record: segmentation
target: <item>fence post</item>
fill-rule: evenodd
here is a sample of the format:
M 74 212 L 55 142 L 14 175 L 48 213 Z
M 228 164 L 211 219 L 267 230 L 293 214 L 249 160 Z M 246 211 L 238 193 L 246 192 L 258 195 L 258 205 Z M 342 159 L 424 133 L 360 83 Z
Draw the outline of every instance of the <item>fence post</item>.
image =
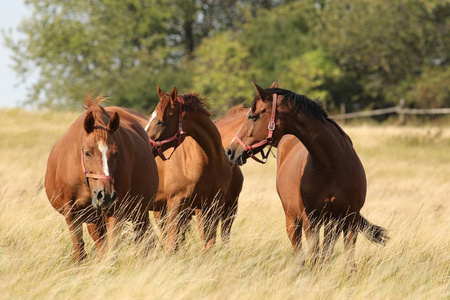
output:
M 406 124 L 406 118 L 404 113 L 403 110 L 405 107 L 405 100 L 404 98 L 400 98 L 399 103 L 399 107 L 398 105 L 399 111 L 398 109 L 399 119 L 399 123 L 402 127 L 403 126 Z
M 346 111 L 345 103 L 343 102 L 341 102 L 340 105 L 340 113 L 341 115 L 345 115 Z M 341 121 L 343 125 L 344 124 L 345 126 L 346 120 L 344 117 Z

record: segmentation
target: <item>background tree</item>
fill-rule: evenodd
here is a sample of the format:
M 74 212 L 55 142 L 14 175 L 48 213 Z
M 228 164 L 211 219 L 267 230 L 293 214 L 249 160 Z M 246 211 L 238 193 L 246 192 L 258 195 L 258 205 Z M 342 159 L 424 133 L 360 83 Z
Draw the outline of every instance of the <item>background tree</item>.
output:
M 243 102 L 252 98 L 253 92 L 251 88 L 249 88 L 250 80 L 253 76 L 254 72 L 249 62 L 249 51 L 237 41 L 232 33 L 226 32 L 204 40 L 196 52 L 197 58 L 192 65 L 192 69 L 195 70 L 193 81 L 193 90 L 201 93 L 211 99 L 211 107 L 213 111 L 220 114 L 226 112 L 230 107 Z
M 112 96 L 111 101 L 116 104 L 142 109 L 151 108 L 157 100 L 154 90 L 155 83 L 168 87 L 175 84 L 183 91 L 191 86 L 191 78 L 192 71 L 187 69 L 193 57 L 194 50 L 211 31 L 220 31 L 238 27 L 237 23 L 244 22 L 245 1 L 191 0 L 170 1 L 166 0 L 83 0 L 75 1 L 53 0 L 29 0 L 25 2 L 32 10 L 32 17 L 22 22 L 19 29 L 26 37 L 16 42 L 6 35 L 6 43 L 14 51 L 15 69 L 24 80 L 36 68 L 39 73 L 39 78 L 32 88 L 28 102 L 40 106 L 63 107 L 78 107 L 83 95 L 92 90 L 106 92 Z M 284 1 L 254 1 L 255 7 L 271 7 Z
M 40 106 L 61 107 L 79 107 L 80 100 L 89 91 L 107 92 L 111 97 L 111 103 L 148 111 L 156 104 L 155 83 L 168 90 L 175 84 L 181 92 L 193 91 L 210 98 L 214 112 L 221 113 L 238 102 L 253 98 L 251 80 L 256 80 L 262 87 L 277 79 L 281 86 L 325 101 L 329 110 L 335 113 L 340 103 L 346 103 L 348 111 L 395 105 L 400 97 L 406 98 L 410 106 L 421 107 L 449 106 L 450 1 L 436 0 L 416 0 L 386 1 L 382 0 L 340 1 L 310 0 L 297 1 L 269 0 L 174 0 L 83 0 L 75 1 L 53 0 L 28 0 L 26 4 L 32 8 L 33 16 L 23 22 L 18 29 L 26 36 L 17 42 L 6 36 L 6 44 L 14 50 L 15 69 L 25 79 L 34 68 L 39 71 L 39 79 L 30 92 L 29 103 Z
M 320 47 L 331 57 L 344 73 L 346 77 L 360 87 L 357 92 L 350 96 L 349 100 L 359 105 L 356 107 L 394 105 L 411 87 L 405 82 L 413 82 L 430 66 L 441 66 L 441 70 L 448 68 L 450 48 L 449 31 L 450 2 L 414 0 L 394 1 L 371 0 L 355 1 L 345 0 L 343 1 L 329 1 L 322 9 L 320 15 L 320 25 L 314 28 L 314 34 Z

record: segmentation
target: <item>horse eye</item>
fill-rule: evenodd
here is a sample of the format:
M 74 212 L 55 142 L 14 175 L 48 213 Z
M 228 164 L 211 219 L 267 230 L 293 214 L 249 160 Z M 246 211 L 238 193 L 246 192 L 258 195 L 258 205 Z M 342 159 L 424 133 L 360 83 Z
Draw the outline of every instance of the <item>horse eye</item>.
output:
M 115 158 L 116 159 L 119 155 L 119 151 L 117 151 L 112 154 L 113 158 Z
M 92 156 L 90 152 L 86 151 L 85 154 L 87 158 L 91 158 Z
M 166 124 L 164 123 L 166 122 L 164 122 L 160 120 L 158 120 L 156 124 L 161 126 Z

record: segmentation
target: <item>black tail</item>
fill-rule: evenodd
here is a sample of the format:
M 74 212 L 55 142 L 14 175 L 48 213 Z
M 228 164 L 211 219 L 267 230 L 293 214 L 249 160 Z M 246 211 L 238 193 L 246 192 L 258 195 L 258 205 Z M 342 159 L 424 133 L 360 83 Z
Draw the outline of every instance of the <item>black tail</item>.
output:
M 379 226 L 372 224 L 366 219 L 361 215 L 360 216 L 360 222 L 359 231 L 368 239 L 372 242 L 378 244 L 380 244 L 384 246 L 389 239 L 387 230 L 380 226 Z

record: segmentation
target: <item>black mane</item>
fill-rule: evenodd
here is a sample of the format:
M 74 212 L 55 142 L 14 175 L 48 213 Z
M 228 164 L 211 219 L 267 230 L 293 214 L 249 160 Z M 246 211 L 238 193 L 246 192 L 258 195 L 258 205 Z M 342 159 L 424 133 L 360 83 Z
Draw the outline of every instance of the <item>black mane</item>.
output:
M 322 122 L 328 121 L 336 127 L 341 134 L 347 137 L 350 141 L 352 143 L 351 139 L 348 136 L 337 123 L 333 120 L 329 118 L 328 113 L 324 110 L 322 102 L 317 100 L 313 100 L 309 98 L 305 95 L 295 93 L 289 90 L 278 88 L 269 88 L 264 91 L 270 95 L 275 94 L 284 96 L 281 101 L 281 105 L 285 105 L 294 113 L 302 113 L 308 116 L 314 117 L 316 119 Z M 252 111 L 254 111 L 256 105 L 256 101 L 259 99 L 256 95 L 252 104 Z M 270 96 L 270 102 L 272 99 Z

